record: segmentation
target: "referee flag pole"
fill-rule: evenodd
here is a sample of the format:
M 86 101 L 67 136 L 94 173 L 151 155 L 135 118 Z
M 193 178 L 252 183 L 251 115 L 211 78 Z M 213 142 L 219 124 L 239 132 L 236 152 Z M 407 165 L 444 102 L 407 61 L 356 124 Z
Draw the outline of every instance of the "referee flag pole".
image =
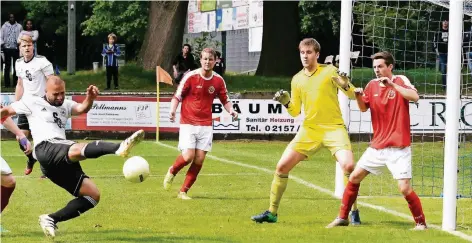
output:
M 172 85 L 172 79 L 169 73 L 167 72 L 159 66 L 157 66 L 156 69 L 156 89 L 157 95 L 156 93 L 157 98 L 156 103 L 156 118 L 157 116 L 156 125 L 156 141 L 159 141 L 159 137 L 160 117 L 160 88 L 159 86 L 161 82 L 167 84 Z

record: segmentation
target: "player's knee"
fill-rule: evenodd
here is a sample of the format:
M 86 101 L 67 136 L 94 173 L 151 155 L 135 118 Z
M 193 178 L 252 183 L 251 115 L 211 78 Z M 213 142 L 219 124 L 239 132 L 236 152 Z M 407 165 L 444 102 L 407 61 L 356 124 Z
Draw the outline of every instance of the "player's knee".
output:
M 278 165 L 277 163 L 276 169 L 276 173 L 279 174 L 287 174 L 291 171 L 290 170 L 289 166 L 283 163 L 279 163 Z
M 346 162 L 348 163 L 344 163 L 342 167 L 345 174 L 351 174 L 354 170 L 355 166 L 353 162 Z
M 101 197 L 100 191 L 97 190 L 93 192 L 92 195 L 90 195 L 91 198 L 95 200 L 95 201 L 97 204 L 100 200 L 100 195 Z
M 68 153 L 68 157 L 71 158 L 75 158 L 79 156 L 81 156 L 82 150 L 84 146 L 83 144 L 72 144 L 74 145 L 70 146 Z
M 355 184 L 359 184 L 362 180 L 363 179 L 360 173 L 356 173 L 355 170 L 349 177 L 349 181 Z
M 399 187 L 399 189 L 402 194 L 402 195 L 406 196 L 410 194 L 413 190 L 411 186 L 409 185 L 411 184 L 401 184 Z
M 190 162 L 194 161 L 195 157 L 195 154 L 193 153 L 186 153 L 182 155 L 182 156 L 186 163 L 187 164 L 192 163 Z
M 16 180 L 12 174 L 8 175 L 2 175 L 2 178 L 1 183 L 3 187 L 12 188 L 16 187 Z

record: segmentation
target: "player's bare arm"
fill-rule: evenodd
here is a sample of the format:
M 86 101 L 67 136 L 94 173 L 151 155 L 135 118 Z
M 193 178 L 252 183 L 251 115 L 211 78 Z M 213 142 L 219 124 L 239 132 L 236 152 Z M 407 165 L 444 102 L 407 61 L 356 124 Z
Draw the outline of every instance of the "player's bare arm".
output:
M 23 82 L 21 78 L 18 78 L 17 84 L 15 90 L 15 100 L 17 101 L 21 99 L 23 95 L 24 91 Z
M 363 94 L 364 96 L 363 88 L 355 88 L 354 91 L 356 96 L 356 100 L 358 105 L 361 112 L 366 112 L 368 109 L 368 107 L 362 98 Z
M 31 145 L 26 136 L 14 122 L 9 116 L 3 123 L 3 126 L 8 130 L 17 136 L 20 143 L 25 149 L 24 152 L 26 154 L 30 154 L 32 151 Z M 3 113 L 3 108 L 2 111 Z
M 232 119 L 237 119 L 238 115 L 238 113 L 234 111 L 232 102 L 228 101 L 224 106 L 225 110 L 234 118 Z
M 393 79 L 392 79 L 385 77 L 380 77 L 382 78 L 378 78 L 377 80 L 382 82 L 385 86 L 394 88 L 397 91 L 406 99 L 410 101 L 416 102 L 419 100 L 419 96 L 417 92 L 414 88 L 410 89 L 403 87 L 393 82 Z
M 97 97 L 99 93 L 99 91 L 97 87 L 93 85 L 90 85 L 87 89 L 86 93 L 86 97 L 84 101 L 83 102 L 72 107 L 72 115 L 79 115 L 85 113 L 87 113 L 91 108 L 93 104 L 93 102 Z
M 173 97 L 175 98 L 172 98 L 171 102 L 171 106 L 169 114 L 169 118 L 171 122 L 175 122 L 175 116 L 177 108 L 180 102 L 177 98 Z

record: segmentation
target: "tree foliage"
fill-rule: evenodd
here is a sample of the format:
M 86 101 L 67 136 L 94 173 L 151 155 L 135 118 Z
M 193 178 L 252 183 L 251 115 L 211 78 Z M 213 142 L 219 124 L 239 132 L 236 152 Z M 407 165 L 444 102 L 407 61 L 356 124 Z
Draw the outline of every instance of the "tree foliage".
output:
M 172 65 L 172 59 L 178 54 L 181 49 L 188 5 L 188 1 L 152 1 L 149 6 L 148 23 L 147 28 L 138 57 L 137 62 L 146 69 L 155 69 L 157 65 L 170 72 Z
M 42 34 L 51 35 L 49 34 L 63 35 L 67 35 L 67 2 L 51 1 L 23 1 L 22 3 L 28 13 L 27 15 L 27 19 L 32 19 L 36 27 L 41 30 L 40 36 Z
M 339 35 L 340 13 L 340 1 L 304 1 L 300 1 L 299 5 L 300 17 L 300 27 L 301 33 L 307 35 L 315 33 L 328 33 L 334 35 Z
M 365 42 L 363 46 L 371 46 L 374 52 L 385 50 L 392 52 L 397 60 L 397 66 L 401 68 L 422 67 L 435 64 L 435 54 L 432 47 L 432 43 L 434 32 L 439 30 L 440 26 L 440 22 L 444 17 L 444 9 L 439 6 L 421 1 L 401 1 L 375 2 L 360 1 L 355 4 L 353 9 L 356 25 L 360 26 L 360 33 L 354 33 L 363 36 Z
M 299 5 L 300 25 L 300 29 L 302 37 L 311 37 L 316 39 L 321 44 L 321 50 L 319 60 L 321 62 L 329 55 L 337 55 L 339 48 L 339 32 L 341 5 L 340 1 L 300 1 Z
M 83 34 L 90 36 L 99 35 L 103 33 L 108 33 L 112 32 L 124 38 L 128 42 L 142 42 L 147 26 L 148 21 L 147 20 L 149 2 L 141 1 L 97 1 L 92 4 L 93 11 L 91 16 L 87 16 L 87 19 L 80 25 L 84 27 Z

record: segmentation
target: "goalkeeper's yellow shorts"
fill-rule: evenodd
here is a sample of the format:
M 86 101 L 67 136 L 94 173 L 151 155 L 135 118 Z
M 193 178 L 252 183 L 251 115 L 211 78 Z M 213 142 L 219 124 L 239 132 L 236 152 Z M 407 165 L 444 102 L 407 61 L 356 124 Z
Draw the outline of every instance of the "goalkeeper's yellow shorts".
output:
M 348 133 L 344 125 L 302 125 L 300 129 L 296 135 L 288 146 L 290 148 L 296 151 L 309 157 L 315 154 L 320 148 L 325 147 L 330 150 L 331 154 L 334 156 L 335 153 L 340 150 L 351 150 L 351 145 Z

